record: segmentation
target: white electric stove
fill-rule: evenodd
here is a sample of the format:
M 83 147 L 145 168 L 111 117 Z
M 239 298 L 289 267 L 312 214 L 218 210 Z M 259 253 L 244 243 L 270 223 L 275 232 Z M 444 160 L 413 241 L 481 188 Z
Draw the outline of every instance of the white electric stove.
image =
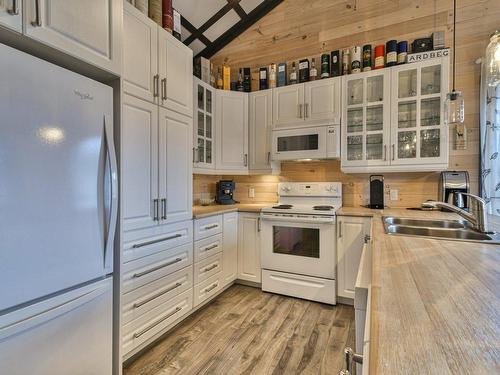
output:
M 332 304 L 336 304 L 336 219 L 335 212 L 342 207 L 342 187 L 340 182 L 312 182 L 310 183 L 279 183 L 279 204 L 265 208 L 261 211 L 262 233 L 262 290 Z

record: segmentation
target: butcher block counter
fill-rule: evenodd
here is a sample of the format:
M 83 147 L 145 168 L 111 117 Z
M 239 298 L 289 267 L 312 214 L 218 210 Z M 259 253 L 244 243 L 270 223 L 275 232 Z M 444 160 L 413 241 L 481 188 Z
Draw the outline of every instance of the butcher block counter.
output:
M 230 212 L 250 212 L 259 213 L 262 208 L 268 207 L 273 205 L 273 203 L 246 204 L 222 205 L 215 204 L 206 206 L 197 205 L 193 206 L 193 218 L 196 219 L 220 214 Z
M 338 215 L 372 216 L 372 270 L 370 348 L 369 358 L 371 375 L 432 374 L 440 375 L 455 374 L 500 374 L 500 245 L 442 240 L 385 234 L 382 216 L 389 216 L 436 219 L 459 219 L 457 214 L 432 211 L 419 211 L 399 209 L 373 210 L 347 207 L 339 210 Z M 498 217 L 489 216 L 490 225 L 494 231 L 500 231 L 500 221 Z

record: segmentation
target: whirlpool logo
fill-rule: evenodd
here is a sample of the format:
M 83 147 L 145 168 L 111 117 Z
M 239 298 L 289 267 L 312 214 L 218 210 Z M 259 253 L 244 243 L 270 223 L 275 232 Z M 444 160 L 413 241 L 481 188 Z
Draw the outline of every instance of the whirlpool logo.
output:
M 78 96 L 82 100 L 92 100 L 95 98 L 89 93 L 84 93 L 76 89 L 74 90 L 74 94 Z

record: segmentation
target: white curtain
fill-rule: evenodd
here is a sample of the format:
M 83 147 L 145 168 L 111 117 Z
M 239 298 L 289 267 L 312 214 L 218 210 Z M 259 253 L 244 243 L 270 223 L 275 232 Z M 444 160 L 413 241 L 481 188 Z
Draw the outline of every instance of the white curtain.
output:
M 481 173 L 480 177 L 481 187 L 481 195 L 488 203 L 488 213 L 500 216 L 500 86 L 492 87 L 488 86 L 485 81 L 486 74 L 483 63 L 483 72 L 481 82 L 481 125 L 480 129 L 481 133 Z

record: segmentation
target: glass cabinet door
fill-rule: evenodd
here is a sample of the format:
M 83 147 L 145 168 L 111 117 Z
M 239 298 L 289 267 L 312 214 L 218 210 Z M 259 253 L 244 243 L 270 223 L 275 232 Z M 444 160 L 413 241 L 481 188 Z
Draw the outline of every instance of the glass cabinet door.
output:
M 343 165 L 351 166 L 384 165 L 388 163 L 387 156 L 387 144 L 389 140 L 390 117 L 390 74 L 385 71 L 361 73 L 348 78 L 344 87 L 347 100 L 344 116 L 346 120 L 344 128 L 344 148 Z
M 442 70 L 441 59 L 422 63 L 409 64 L 396 69 L 393 73 L 393 100 L 397 104 L 393 105 L 392 134 L 392 164 L 426 164 L 444 161 L 443 139 L 445 131 L 442 116 L 443 100 L 444 94 L 442 88 L 445 81 Z
M 196 168 L 213 168 L 213 128 L 214 122 L 213 120 L 214 104 L 213 100 L 214 94 L 211 87 L 199 80 L 195 79 L 196 110 L 195 119 L 196 123 L 195 127 L 194 156 L 194 163 Z

